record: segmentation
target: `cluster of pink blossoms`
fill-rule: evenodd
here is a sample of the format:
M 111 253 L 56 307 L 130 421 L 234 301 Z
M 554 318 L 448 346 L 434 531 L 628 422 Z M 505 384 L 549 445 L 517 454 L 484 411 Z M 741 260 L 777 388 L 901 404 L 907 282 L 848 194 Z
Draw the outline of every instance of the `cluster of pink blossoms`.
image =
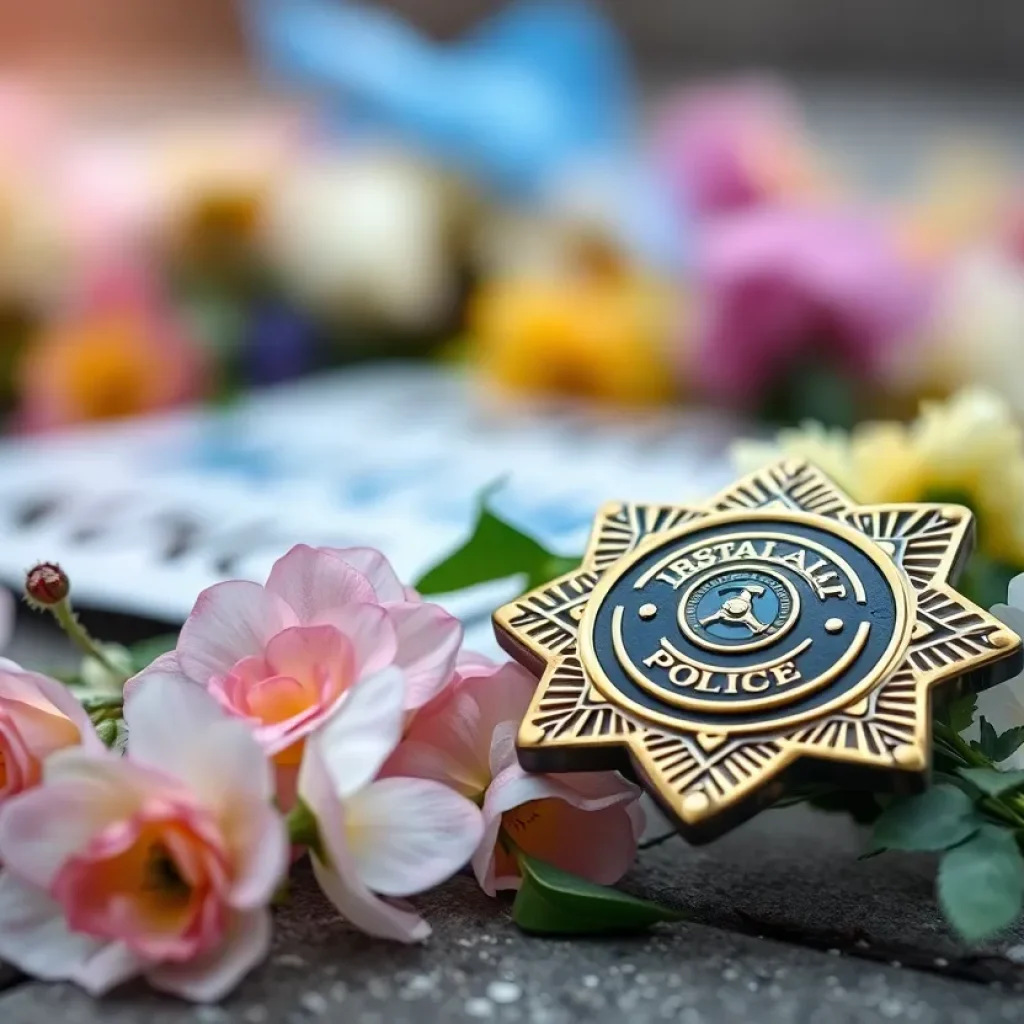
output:
M 462 651 L 459 621 L 401 584 L 384 556 L 370 549 L 316 549 L 299 545 L 275 563 L 265 586 L 238 581 L 219 584 L 201 593 L 173 651 L 130 680 L 125 689 L 126 751 L 121 756 L 102 745 L 80 703 L 62 684 L 0 659 L 0 959 L 39 978 L 72 981 L 97 994 L 141 973 L 156 987 L 199 1001 L 218 1000 L 267 955 L 271 940 L 271 903 L 299 849 L 308 853 L 323 893 L 353 926 L 375 936 L 408 942 L 426 939 L 431 928 L 405 899 L 443 882 L 468 864 L 487 893 L 519 886 L 518 850 L 597 883 L 615 883 L 632 864 L 643 823 L 636 788 L 615 774 L 541 776 L 522 771 L 513 744 L 535 684 L 524 670 Z

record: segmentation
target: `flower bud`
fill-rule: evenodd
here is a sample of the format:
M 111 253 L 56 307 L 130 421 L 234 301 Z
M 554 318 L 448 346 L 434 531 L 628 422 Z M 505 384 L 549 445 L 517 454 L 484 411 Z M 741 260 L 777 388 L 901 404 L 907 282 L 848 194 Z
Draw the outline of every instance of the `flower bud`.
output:
M 40 563 L 29 570 L 26 576 L 25 591 L 30 603 L 42 607 L 52 607 L 66 600 L 70 591 L 70 580 L 62 568 L 55 563 Z

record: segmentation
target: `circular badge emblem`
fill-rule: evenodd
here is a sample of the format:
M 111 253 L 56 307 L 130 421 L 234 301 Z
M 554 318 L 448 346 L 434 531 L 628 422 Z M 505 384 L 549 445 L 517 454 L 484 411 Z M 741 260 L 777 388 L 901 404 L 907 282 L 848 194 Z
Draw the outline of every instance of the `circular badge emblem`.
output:
M 799 600 L 795 588 L 781 573 L 761 567 L 756 561 L 726 571 L 708 570 L 688 585 L 679 606 L 679 621 L 684 634 L 697 645 L 709 650 L 738 652 L 771 644 L 795 623 L 799 607 Z
M 754 731 L 819 715 L 825 710 L 858 700 L 886 676 L 909 645 L 914 597 L 910 585 L 889 556 L 860 533 L 837 522 L 801 512 L 742 512 L 710 516 L 671 533 L 656 535 L 610 569 L 597 588 L 580 624 L 580 653 L 590 678 L 607 698 L 654 721 L 682 723 L 700 730 Z

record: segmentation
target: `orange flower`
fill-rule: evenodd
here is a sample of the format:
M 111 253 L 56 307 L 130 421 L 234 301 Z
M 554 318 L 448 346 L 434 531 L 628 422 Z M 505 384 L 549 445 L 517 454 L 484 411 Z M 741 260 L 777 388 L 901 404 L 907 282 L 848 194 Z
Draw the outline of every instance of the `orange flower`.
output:
M 135 280 L 122 287 L 108 289 L 91 297 L 83 309 L 45 329 L 26 349 L 18 370 L 22 427 L 32 430 L 48 429 L 79 422 L 125 417 L 172 406 L 198 393 L 200 356 L 170 315 Z
M 678 392 L 668 350 L 675 298 L 659 283 L 618 272 L 597 272 L 560 280 L 508 279 L 486 284 L 476 298 L 471 314 L 471 334 L 477 362 L 486 381 L 504 391 L 577 395 L 612 404 L 642 406 L 666 403 Z

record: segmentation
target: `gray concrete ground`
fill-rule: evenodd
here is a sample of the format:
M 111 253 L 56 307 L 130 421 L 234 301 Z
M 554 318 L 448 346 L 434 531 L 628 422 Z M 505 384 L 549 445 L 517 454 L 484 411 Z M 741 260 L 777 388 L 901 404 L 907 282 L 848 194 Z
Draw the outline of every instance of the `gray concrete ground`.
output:
M 931 858 L 891 855 L 860 861 L 865 836 L 846 819 L 795 809 L 764 814 L 714 844 L 694 849 L 676 839 L 644 852 L 626 887 L 684 910 L 690 919 L 638 937 L 581 940 L 541 939 L 522 935 L 510 921 L 508 902 L 486 898 L 470 878 L 460 876 L 417 902 L 436 930 L 425 947 L 407 948 L 366 939 L 338 920 L 305 871 L 300 870 L 291 902 L 277 913 L 274 954 L 223 1007 L 190 1008 L 132 985 L 99 1003 L 68 986 L 33 983 L 0 968 L 0 1023 L 5 1024 L 58 1021 L 113 1024 L 136 1021 L 253 1024 L 333 1020 L 364 1024 L 428 1024 L 445 1021 L 534 1022 L 538 1024 L 675 1021 L 685 1024 L 870 1024 L 898 1020 L 935 1024 L 993 1024 L 1024 1019 L 1024 934 L 1006 936 L 981 950 L 967 950 L 945 927 L 934 900 L 934 864 Z M 21 623 L 12 654 L 36 665 L 69 663 L 65 647 L 36 619 Z

